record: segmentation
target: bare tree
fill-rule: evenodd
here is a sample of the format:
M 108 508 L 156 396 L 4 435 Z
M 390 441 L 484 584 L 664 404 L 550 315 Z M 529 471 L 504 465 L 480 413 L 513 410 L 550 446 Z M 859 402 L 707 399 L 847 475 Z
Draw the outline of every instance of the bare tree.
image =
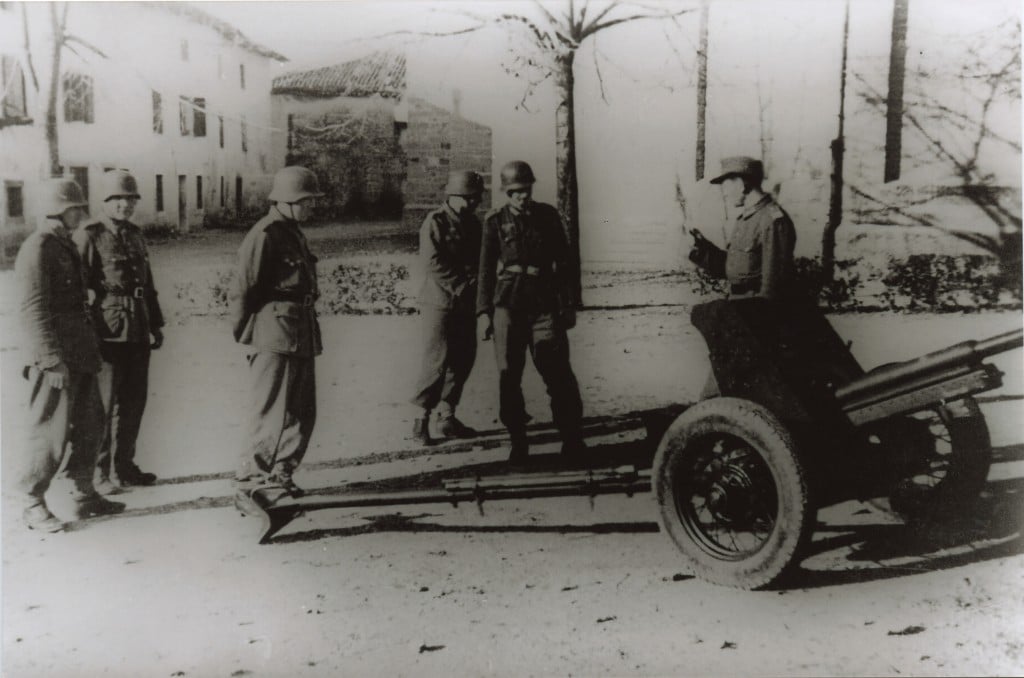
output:
M 555 115 L 557 203 L 567 229 L 567 235 L 573 254 L 575 272 L 574 297 L 577 305 L 581 304 L 579 200 L 576 161 L 575 112 L 575 59 L 581 46 L 601 33 L 617 26 L 647 20 L 671 20 L 695 10 L 690 6 L 682 7 L 677 3 L 647 2 L 618 2 L 598 0 L 560 0 L 556 2 L 534 0 L 530 5 L 536 12 L 504 12 L 491 16 L 465 12 L 460 14 L 474 23 L 466 27 L 446 32 L 400 31 L 391 34 L 402 33 L 433 36 L 460 35 L 480 30 L 488 26 L 498 26 L 515 34 L 524 40 L 526 49 L 513 55 L 513 61 L 507 69 L 525 81 L 523 103 L 536 86 L 548 79 L 553 79 L 557 100 Z
M 890 59 L 888 83 L 886 146 L 884 181 L 888 182 L 898 180 L 900 173 L 904 96 L 905 67 L 907 46 L 906 41 L 909 0 L 894 0 L 894 4 L 890 48 Z
M 835 249 L 836 233 L 842 222 L 844 178 L 845 128 L 845 105 L 846 95 L 850 4 L 847 0 L 845 8 L 842 43 L 837 136 L 831 142 L 831 158 L 830 197 L 828 219 L 822 238 L 822 253 L 821 260 L 823 281 L 827 282 L 833 280 L 835 265 Z
M 994 155 L 1009 153 L 1020 161 L 1021 144 L 1017 129 L 1003 134 L 993 120 L 1000 107 L 1019 106 L 1021 97 L 1021 28 L 1019 19 L 1013 17 L 992 30 L 978 34 L 965 48 L 956 72 L 943 72 L 933 67 L 922 67 L 912 74 L 903 112 L 908 134 L 904 144 L 903 161 L 913 167 L 926 166 L 945 169 L 955 179 L 952 185 L 895 199 L 872 194 L 866 187 L 850 186 L 853 193 L 869 203 L 857 216 L 870 219 L 900 217 L 911 223 L 940 228 L 997 256 L 1008 274 L 1020 280 L 1022 208 L 1014 187 L 1001 186 L 996 174 L 988 163 Z M 957 229 L 962 224 L 943 224 L 940 216 L 928 212 L 929 203 L 952 196 L 972 204 L 996 229 L 996 236 Z M 863 88 L 861 97 L 870 106 L 881 109 L 887 100 L 860 77 Z
M 708 28 L 710 0 L 702 0 L 700 12 L 699 46 L 698 50 L 697 111 L 697 118 L 696 122 L 697 132 L 695 177 L 698 182 L 703 178 L 705 173 L 706 151 L 706 122 L 707 88 L 708 50 L 709 49 Z
M 48 3 L 50 29 L 52 37 L 51 68 L 47 97 L 45 135 L 48 147 L 49 169 L 52 176 L 61 176 L 63 169 L 60 160 L 57 115 L 60 94 L 62 53 L 65 49 L 80 57 L 79 48 L 84 48 L 105 59 L 105 54 L 98 48 L 80 37 L 69 32 L 67 27 L 70 2 L 59 3 Z M 29 39 L 29 22 L 27 10 L 24 6 L 22 15 L 26 56 L 34 87 L 37 92 L 41 89 L 35 71 Z

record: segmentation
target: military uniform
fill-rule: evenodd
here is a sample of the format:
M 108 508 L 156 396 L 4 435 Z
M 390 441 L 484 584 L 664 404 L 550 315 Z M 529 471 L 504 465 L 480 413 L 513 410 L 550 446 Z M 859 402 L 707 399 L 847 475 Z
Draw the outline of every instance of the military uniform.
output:
M 495 350 L 499 372 L 500 419 L 509 431 L 514 445 L 525 441 L 526 416 L 521 385 L 526 351 L 529 347 L 534 364 L 547 387 L 554 422 L 565 442 L 575 444 L 581 441 L 582 405 L 577 382 L 570 365 L 566 314 L 574 311 L 571 304 L 570 253 L 560 217 L 553 206 L 530 201 L 519 213 L 508 205 L 492 211 L 485 217 L 480 258 L 477 313 L 493 315 Z
M 446 203 L 442 207 L 428 214 L 420 230 L 420 255 L 425 276 L 418 299 L 422 321 L 424 352 L 413 403 L 428 411 L 442 403 L 449 413 L 454 411 L 460 401 L 463 388 L 474 364 L 476 354 L 475 309 L 482 225 L 474 215 L 461 216 Z
M 96 456 L 103 434 L 103 410 L 96 375 L 100 371 L 101 359 L 96 333 L 86 309 L 86 295 L 81 260 L 70 238 L 60 233 L 59 222 L 50 221 L 30 235 L 21 246 L 15 264 L 20 301 L 20 312 L 25 356 L 23 374 L 30 383 L 29 434 L 19 470 L 14 475 L 18 494 L 28 507 L 45 505 L 43 498 L 54 476 L 73 481 L 77 500 L 94 494 L 92 479 Z M 68 373 L 64 389 L 52 388 L 46 383 L 44 370 L 65 365 Z
M 318 296 L 316 261 L 295 221 L 285 218 L 275 205 L 247 234 L 238 252 L 238 272 L 232 304 L 234 338 L 240 343 L 253 348 L 248 358 L 250 369 L 250 411 L 254 415 L 245 432 L 244 447 L 236 477 L 241 486 L 257 486 L 273 476 L 289 479 L 306 452 L 316 419 L 314 358 L 322 352 L 322 340 L 314 304 Z
M 84 265 L 86 287 L 94 293 L 91 305 L 92 316 L 100 338 L 103 368 L 100 374 L 100 388 L 106 410 L 106 429 L 97 462 L 99 478 L 128 481 L 143 475 L 135 463 L 136 443 L 147 399 L 152 334 L 161 330 L 164 322 L 141 229 L 133 223 L 105 217 L 80 227 L 73 236 Z

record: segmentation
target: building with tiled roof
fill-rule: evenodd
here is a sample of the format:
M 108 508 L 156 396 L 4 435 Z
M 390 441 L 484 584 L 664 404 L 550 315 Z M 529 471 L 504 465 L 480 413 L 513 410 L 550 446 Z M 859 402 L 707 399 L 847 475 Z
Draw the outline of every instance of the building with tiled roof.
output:
M 427 211 L 441 204 L 448 171 L 468 168 L 490 176 L 492 145 L 490 128 L 462 118 L 457 93 L 449 110 L 407 95 L 407 57 L 399 52 L 380 51 L 352 61 L 278 76 L 273 82 L 274 126 L 288 130 L 275 154 L 285 158 L 286 164 L 302 164 L 316 171 L 327 194 L 322 203 L 327 214 L 336 218 L 400 218 L 411 227 L 417 227 Z M 489 195 L 485 195 L 484 206 L 489 205 Z

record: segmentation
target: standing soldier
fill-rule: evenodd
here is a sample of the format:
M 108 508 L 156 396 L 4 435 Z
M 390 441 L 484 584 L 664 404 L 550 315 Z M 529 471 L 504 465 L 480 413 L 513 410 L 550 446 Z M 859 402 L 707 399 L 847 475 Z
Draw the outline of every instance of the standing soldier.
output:
M 316 402 L 314 360 L 322 351 L 321 335 L 314 304 L 318 296 L 316 261 L 299 226 L 311 217 L 316 198 L 322 196 L 314 172 L 301 166 L 284 167 L 275 176 L 269 198 L 273 204 L 266 215 L 251 228 L 239 249 L 237 285 L 232 301 L 234 338 L 240 343 L 252 347 L 252 354 L 248 355 L 252 418 L 245 431 L 244 446 L 236 476 L 236 502 L 242 510 L 250 500 L 266 507 L 285 497 L 305 494 L 293 481 L 293 473 L 305 455 L 316 419 Z
M 791 294 L 794 249 L 796 237 L 793 222 L 785 211 L 761 187 L 764 177 L 763 162 L 749 157 L 740 156 L 722 159 L 722 172 L 709 183 L 721 185 L 723 198 L 729 207 L 742 210 L 736 217 L 725 251 L 719 248 L 694 229 L 695 243 L 688 257 L 714 277 L 727 279 L 730 298 L 762 298 L 772 300 L 784 299 Z M 708 377 L 701 395 L 702 400 L 719 395 L 720 389 L 712 371 Z
M 15 265 L 26 359 L 23 374 L 31 384 L 29 406 L 29 436 L 19 472 L 15 474 L 18 493 L 24 504 L 23 520 L 28 528 L 52 533 L 61 531 L 64 525 L 48 508 L 43 498 L 54 477 L 71 480 L 76 519 L 123 511 L 124 504 L 109 501 L 98 495 L 92 483 L 97 451 L 103 436 L 103 408 L 97 382 L 101 359 L 96 333 L 88 314 L 81 261 L 70 236 L 85 215 L 86 202 L 77 183 L 69 179 L 52 179 L 42 185 L 42 213 L 48 218 L 21 246 Z
M 431 411 L 437 406 L 437 431 L 443 437 L 471 437 L 477 433 L 454 416 L 476 356 L 475 309 L 481 237 L 481 225 L 474 212 L 480 203 L 484 184 L 480 175 L 471 171 L 451 172 L 445 191 L 448 198 L 442 206 L 428 214 L 420 230 L 420 255 L 425 271 L 425 279 L 419 296 L 424 345 L 422 365 L 413 403 L 422 408 L 422 415 L 414 421 L 413 438 L 423 444 L 432 444 L 429 424 Z
M 743 209 L 736 218 L 726 249 L 722 250 L 703 237 L 698 231 L 694 231 L 695 242 L 689 258 L 715 277 L 725 278 L 729 285 L 730 298 L 757 297 L 777 299 L 786 295 L 793 268 L 793 254 L 796 237 L 793 222 L 783 209 L 761 188 L 764 172 L 761 161 L 748 157 L 732 157 L 722 160 L 722 173 L 709 182 L 721 185 L 724 200 L 731 208 Z
M 524 462 L 527 456 L 526 419 L 521 383 L 527 347 L 549 394 L 553 420 L 561 435 L 563 455 L 577 456 L 585 450 L 582 434 L 582 404 L 577 382 L 570 365 L 567 330 L 575 326 L 575 310 L 572 300 L 572 273 L 568 243 L 560 217 L 553 206 L 532 201 L 533 173 L 529 165 L 521 161 L 511 161 L 501 169 L 501 189 L 508 197 L 507 204 L 490 212 L 485 218 L 480 258 L 477 308 L 479 333 L 482 341 L 494 336 L 499 378 L 500 419 L 509 431 L 511 440 L 510 463 Z
M 100 388 L 106 410 L 106 431 L 97 461 L 97 488 L 104 493 L 115 493 L 132 486 L 152 485 L 157 478 L 154 474 L 142 471 L 135 462 L 136 444 L 148 394 L 148 379 L 151 350 L 159 349 L 163 342 L 162 329 L 164 322 L 141 229 L 130 220 L 140 196 L 135 178 L 125 170 L 113 170 L 104 174 L 101 184 L 104 214 L 101 218 L 78 229 L 73 236 L 84 264 L 87 288 L 93 293 L 92 305 L 93 317 L 100 337 L 103 366 L 100 376 Z

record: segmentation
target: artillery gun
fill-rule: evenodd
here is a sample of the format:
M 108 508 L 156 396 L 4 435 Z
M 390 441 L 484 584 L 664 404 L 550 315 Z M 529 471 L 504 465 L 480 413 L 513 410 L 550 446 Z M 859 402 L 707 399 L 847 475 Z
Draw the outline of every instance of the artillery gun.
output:
M 907 362 L 890 364 L 865 372 L 821 313 L 816 308 L 784 305 L 762 299 L 716 300 L 695 307 L 690 318 L 707 343 L 718 394 L 692 405 L 669 408 L 673 419 L 652 417 L 645 422 L 649 442 L 659 441 L 650 470 L 627 465 L 619 468 L 526 473 L 450 480 L 437 489 L 309 496 L 268 506 L 250 498 L 236 499 L 240 511 L 262 519 L 260 542 L 264 543 L 300 513 L 317 509 L 437 503 L 483 502 L 487 500 L 654 492 L 660 523 L 694 573 L 707 581 L 742 588 L 761 588 L 774 582 L 797 561 L 813 530 L 817 508 L 846 499 L 886 496 L 893 510 L 910 523 L 932 522 L 968 511 L 985 484 L 992 456 L 987 424 L 972 395 L 1002 386 L 1002 373 L 984 359 L 1024 345 L 1024 332 L 1019 329 L 981 341 L 968 341 Z

